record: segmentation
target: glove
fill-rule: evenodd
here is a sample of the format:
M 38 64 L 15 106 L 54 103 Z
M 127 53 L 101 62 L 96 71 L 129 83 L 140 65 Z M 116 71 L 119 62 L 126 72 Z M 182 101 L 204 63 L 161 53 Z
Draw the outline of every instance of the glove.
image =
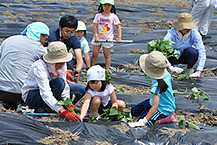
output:
M 66 76 L 68 80 L 73 81 L 73 79 L 71 73 L 68 71 L 67 70 Z
M 198 72 L 196 72 L 189 75 L 190 78 L 200 77 L 200 73 Z
M 76 109 L 74 105 L 71 103 L 71 106 L 67 106 L 68 110 L 72 110 Z
M 80 77 L 80 73 L 78 71 L 74 71 L 74 81 L 77 82 L 78 81 Z
M 128 123 L 129 126 L 134 128 L 135 127 L 141 127 L 145 126 L 145 125 L 147 122 L 147 120 L 145 116 L 143 119 L 141 119 L 137 122 Z
M 174 72 L 178 74 L 182 73 L 184 70 L 182 68 L 170 66 L 172 67 L 169 68 L 171 72 Z
M 60 115 L 70 119 L 74 122 L 78 122 L 79 120 L 79 116 L 71 112 L 67 109 L 68 110 L 63 111 Z

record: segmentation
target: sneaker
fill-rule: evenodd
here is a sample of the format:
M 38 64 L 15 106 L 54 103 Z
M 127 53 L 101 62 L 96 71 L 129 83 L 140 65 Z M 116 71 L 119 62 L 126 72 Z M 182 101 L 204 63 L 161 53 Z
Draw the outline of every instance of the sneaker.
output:
M 21 113 L 34 113 L 34 109 L 30 109 L 29 106 L 28 106 L 24 104 L 19 104 L 17 107 L 16 112 Z
M 92 113 L 91 111 L 89 114 L 89 118 L 95 117 L 100 118 L 100 117 L 99 113 L 95 112 L 97 113 Z
M 172 114 L 165 118 L 159 120 L 159 124 L 171 122 L 179 122 L 179 121 L 174 112 Z
M 193 74 L 194 73 L 194 69 L 192 68 L 188 69 L 186 71 L 188 75 Z

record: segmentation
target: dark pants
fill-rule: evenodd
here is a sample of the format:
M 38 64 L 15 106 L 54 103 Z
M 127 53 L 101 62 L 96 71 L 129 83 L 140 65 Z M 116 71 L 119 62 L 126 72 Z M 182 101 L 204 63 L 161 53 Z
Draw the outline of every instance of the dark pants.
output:
M 31 90 L 30 92 L 29 90 L 28 96 L 26 100 L 27 105 L 31 108 L 34 109 L 36 109 L 36 112 L 53 112 L 43 100 L 40 95 L 40 91 L 38 90 Z M 61 78 L 58 78 L 51 80 L 50 83 L 51 90 L 53 94 L 57 101 L 61 100 L 61 95 L 65 87 L 65 83 L 63 79 Z M 76 96 L 73 102 L 73 104 L 77 103 L 77 101 L 78 101 L 82 98 L 85 93 L 85 85 L 81 84 L 73 84 L 68 86 L 70 86 L 70 95 L 71 97 L 73 93 Z M 76 89 L 77 88 L 79 89 Z
M 17 107 L 17 105 L 21 104 L 19 103 L 24 103 L 22 99 L 22 94 L 13 93 L 2 91 L 0 89 L 0 101 L 2 101 L 6 104 L 6 108 L 9 109 L 9 108 L 14 109 L 18 108 Z
M 133 107 L 132 106 L 131 112 L 132 116 L 136 116 L 135 117 L 139 116 L 139 119 L 137 120 L 144 118 L 148 113 L 152 106 L 151 106 L 149 102 L 151 100 L 149 99 L 146 100 L 140 103 Z M 154 125 L 157 120 L 165 118 L 166 116 L 157 110 L 154 114 L 148 121 L 146 124 L 146 126 L 150 126 Z
M 72 58 L 73 59 L 68 62 L 67 63 L 67 68 L 73 70 L 75 69 L 77 64 L 76 59 Z M 82 69 L 86 69 L 87 67 L 86 62 L 84 56 L 83 59 L 83 64 Z
M 184 49 L 182 54 L 179 58 L 179 59 L 174 58 L 176 57 L 172 57 L 168 58 L 169 61 L 172 65 L 177 64 L 187 64 L 187 69 L 193 68 L 194 64 L 197 62 L 199 54 L 198 50 L 192 47 L 186 49 Z

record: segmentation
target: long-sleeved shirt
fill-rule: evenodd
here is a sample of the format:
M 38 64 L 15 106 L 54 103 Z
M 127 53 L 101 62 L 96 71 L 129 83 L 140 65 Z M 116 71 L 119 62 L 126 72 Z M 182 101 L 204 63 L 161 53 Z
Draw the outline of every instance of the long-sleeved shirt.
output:
M 56 78 L 52 73 L 51 70 L 50 64 L 47 63 L 40 59 L 40 60 L 37 61 L 33 63 L 28 73 L 28 75 L 21 90 L 22 92 L 22 98 L 25 102 L 26 101 L 29 91 L 34 90 L 39 90 L 41 96 L 44 102 L 53 110 L 57 112 L 61 109 L 61 106 L 57 106 L 56 103 L 58 102 L 55 97 L 54 97 L 49 84 L 50 81 Z M 65 73 L 67 70 L 66 64 L 63 68 L 63 72 L 62 74 L 61 72 L 60 78 L 63 78 L 65 81 L 65 87 L 61 95 L 61 99 L 64 101 L 68 98 L 70 97 L 70 89 L 67 83 L 66 82 L 66 73 Z
M 196 29 L 192 29 L 190 35 L 186 39 L 182 41 L 179 37 L 177 33 L 177 31 L 174 27 L 169 30 L 164 38 L 164 40 L 171 39 L 174 43 L 175 41 L 174 48 L 175 49 L 180 51 L 180 56 L 183 52 L 183 50 L 189 48 L 189 47 L 193 47 L 197 49 L 199 53 L 198 62 L 197 70 L 198 70 L 202 71 L 204 67 L 206 59 L 206 54 L 203 42 L 201 37 L 199 33 Z

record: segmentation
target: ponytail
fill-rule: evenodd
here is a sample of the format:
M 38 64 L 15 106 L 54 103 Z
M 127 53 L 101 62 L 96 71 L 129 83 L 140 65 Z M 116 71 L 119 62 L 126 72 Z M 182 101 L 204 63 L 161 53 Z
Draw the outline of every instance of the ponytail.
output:
M 163 79 L 157 79 L 158 84 L 158 88 L 160 88 L 160 93 L 161 95 L 163 91 L 164 93 L 168 88 L 168 86 Z

